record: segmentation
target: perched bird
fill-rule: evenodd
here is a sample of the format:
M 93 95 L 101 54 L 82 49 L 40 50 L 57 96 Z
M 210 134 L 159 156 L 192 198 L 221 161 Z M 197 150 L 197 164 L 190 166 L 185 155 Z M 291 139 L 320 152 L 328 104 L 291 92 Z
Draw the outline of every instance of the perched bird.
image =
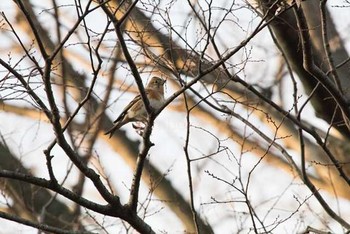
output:
M 105 135 L 111 134 L 110 135 L 111 138 L 113 134 L 117 129 L 130 122 L 138 122 L 147 123 L 147 112 L 142 100 L 141 95 L 137 95 L 124 109 L 117 119 L 113 122 L 114 124 L 112 128 L 105 133 Z M 164 102 L 164 87 L 165 80 L 161 78 L 157 77 L 152 77 L 145 89 L 145 92 L 148 98 L 150 105 L 153 109 L 157 109 L 161 107 Z

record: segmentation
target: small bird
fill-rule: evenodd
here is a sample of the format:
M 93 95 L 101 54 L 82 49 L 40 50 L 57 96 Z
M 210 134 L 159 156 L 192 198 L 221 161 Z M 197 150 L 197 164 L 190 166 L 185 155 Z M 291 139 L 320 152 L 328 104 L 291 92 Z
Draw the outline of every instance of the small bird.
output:
M 114 132 L 121 127 L 126 124 L 130 122 L 138 122 L 147 123 L 147 112 L 142 100 L 141 95 L 137 95 L 124 109 L 117 119 L 113 122 L 114 124 L 112 128 L 105 133 L 105 135 L 110 134 L 110 139 Z M 164 102 L 164 86 L 165 80 L 161 78 L 155 76 L 151 78 L 151 79 L 145 89 L 145 92 L 148 98 L 151 108 L 156 109 L 160 108 Z

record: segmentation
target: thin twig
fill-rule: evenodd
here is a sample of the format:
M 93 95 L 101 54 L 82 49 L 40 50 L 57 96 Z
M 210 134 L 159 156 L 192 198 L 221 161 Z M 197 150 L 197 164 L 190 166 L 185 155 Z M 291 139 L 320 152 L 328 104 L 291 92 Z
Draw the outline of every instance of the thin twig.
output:
M 187 172 L 190 194 L 190 203 L 193 219 L 195 230 L 197 234 L 201 233 L 200 232 L 199 226 L 198 217 L 194 204 L 194 195 L 193 184 L 191 166 L 191 159 L 189 155 L 188 147 L 190 138 L 190 129 L 191 125 L 190 120 L 190 112 L 193 108 L 189 109 L 186 94 L 184 91 L 183 95 L 186 108 L 186 133 L 185 144 L 183 148 L 185 155 L 186 158 Z
M 331 76 L 332 76 L 337 88 L 342 95 L 343 91 L 341 87 L 341 83 L 335 66 L 330 47 L 328 35 L 327 24 L 327 13 L 326 6 L 327 0 L 321 0 L 320 3 L 320 10 L 321 22 L 322 36 L 324 49 L 326 54 L 326 58 L 329 66 Z
M 25 6 L 23 4 L 22 0 L 15 0 L 16 3 L 24 14 L 28 22 L 33 33 L 37 43 L 39 47 L 40 52 L 44 59 L 44 60 L 48 59 L 49 56 L 45 48 L 45 46 L 42 40 L 41 39 L 41 34 L 38 30 L 38 28 L 32 18 L 30 14 L 27 10 Z

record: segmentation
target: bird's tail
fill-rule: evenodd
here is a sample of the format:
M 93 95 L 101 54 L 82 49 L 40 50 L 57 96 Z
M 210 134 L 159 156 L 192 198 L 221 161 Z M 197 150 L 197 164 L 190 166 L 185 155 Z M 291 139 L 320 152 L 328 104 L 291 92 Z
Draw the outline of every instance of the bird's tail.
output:
M 124 123 L 122 121 L 118 121 L 120 122 L 115 123 L 113 127 L 104 133 L 104 135 L 109 135 L 109 138 L 111 138 L 116 130 L 118 130 Z

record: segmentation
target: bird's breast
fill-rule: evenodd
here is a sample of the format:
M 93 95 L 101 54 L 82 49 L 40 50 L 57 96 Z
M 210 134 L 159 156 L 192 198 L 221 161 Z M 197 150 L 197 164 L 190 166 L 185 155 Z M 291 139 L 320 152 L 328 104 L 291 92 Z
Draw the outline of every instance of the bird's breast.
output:
M 152 108 L 157 109 L 158 109 L 162 106 L 164 102 L 164 98 L 162 97 L 158 99 L 149 99 L 150 104 Z

